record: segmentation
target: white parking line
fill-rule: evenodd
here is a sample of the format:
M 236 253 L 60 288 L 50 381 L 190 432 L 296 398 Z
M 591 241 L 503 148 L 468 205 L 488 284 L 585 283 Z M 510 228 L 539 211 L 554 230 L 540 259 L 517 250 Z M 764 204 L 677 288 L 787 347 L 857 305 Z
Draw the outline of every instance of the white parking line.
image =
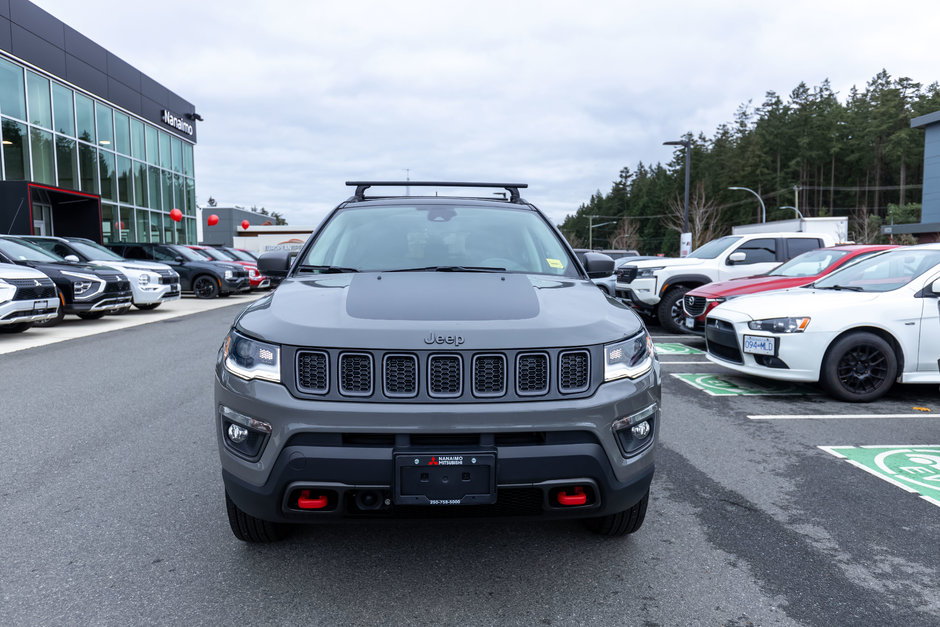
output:
M 15 334 L 0 334 L 0 354 L 5 354 L 87 336 L 179 317 L 228 306 L 237 305 L 246 306 L 261 296 L 256 292 L 208 300 L 188 297 L 162 304 L 158 309 L 146 311 L 133 309 L 124 315 L 108 315 L 96 320 L 82 320 L 76 316 L 68 315 L 55 327 L 33 327 L 23 332 Z
M 664 360 L 660 355 L 660 363 L 664 365 L 671 365 L 675 364 L 686 365 L 707 365 L 711 363 L 706 360 L 694 361 L 680 361 Z
M 940 418 L 940 413 L 935 414 L 930 412 L 920 412 L 922 413 L 898 414 L 810 414 L 802 415 L 798 414 L 790 415 L 748 415 L 747 417 L 752 420 L 794 420 L 859 419 L 898 419 L 921 418 Z

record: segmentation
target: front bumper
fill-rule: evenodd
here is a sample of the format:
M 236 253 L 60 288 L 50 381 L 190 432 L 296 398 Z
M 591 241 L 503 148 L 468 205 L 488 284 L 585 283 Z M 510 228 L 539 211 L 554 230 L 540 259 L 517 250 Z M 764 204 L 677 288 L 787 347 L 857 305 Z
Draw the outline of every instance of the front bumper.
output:
M 638 278 L 628 284 L 619 282 L 615 283 L 616 296 L 629 301 L 636 306 L 642 308 L 651 308 L 657 305 L 660 300 L 657 290 L 657 282 L 655 278 Z
M 557 401 L 472 404 L 421 404 L 308 401 L 292 397 L 282 385 L 259 381 L 243 381 L 223 370 L 217 372 L 215 387 L 215 424 L 225 486 L 234 503 L 245 512 L 264 520 L 308 522 L 346 516 L 384 517 L 451 514 L 461 516 L 514 514 L 564 518 L 596 516 L 626 510 L 644 498 L 652 478 L 660 418 L 656 412 L 649 444 L 632 456 L 624 458 L 611 427 L 614 421 L 660 403 L 660 377 L 658 366 L 637 381 L 626 379 L 602 385 L 592 397 Z M 429 506 L 393 505 L 392 500 L 396 454 L 459 454 L 496 454 L 496 505 Z M 273 425 L 260 454 L 254 462 L 233 452 L 225 440 L 221 405 Z M 302 511 L 291 505 L 300 489 L 328 491 L 335 499 L 335 506 L 321 511 Z M 561 507 L 549 498 L 560 485 L 586 485 L 593 496 L 583 507 Z M 365 489 L 381 495 L 382 506 L 365 511 L 356 505 L 355 495 Z
M 180 283 L 164 284 L 158 284 L 152 283 L 142 287 L 135 284 L 132 280 L 133 302 L 136 305 L 143 305 L 166 302 L 179 299 L 181 296 Z
M 251 288 L 250 281 L 247 275 L 246 276 L 229 279 L 221 279 L 220 288 L 221 293 L 226 294 L 248 292 Z
M 35 323 L 51 319 L 56 317 L 59 303 L 58 298 L 44 298 L 31 300 L 11 300 L 0 304 L 0 325 L 4 325 L 24 323 Z
M 772 334 L 748 329 L 746 320 L 732 320 L 708 317 L 705 330 L 707 357 L 712 362 L 742 373 L 779 380 L 799 382 L 815 382 L 819 380 L 822 358 L 833 337 L 828 333 L 814 333 Z M 759 337 L 774 337 L 776 349 L 774 355 L 761 355 L 744 352 L 742 348 L 744 334 Z
M 115 313 L 132 307 L 132 296 L 130 290 L 124 295 L 110 295 L 92 302 L 77 302 L 73 301 L 66 309 L 66 313 L 74 314 L 83 313 L 95 313 L 99 312 L 110 313 Z

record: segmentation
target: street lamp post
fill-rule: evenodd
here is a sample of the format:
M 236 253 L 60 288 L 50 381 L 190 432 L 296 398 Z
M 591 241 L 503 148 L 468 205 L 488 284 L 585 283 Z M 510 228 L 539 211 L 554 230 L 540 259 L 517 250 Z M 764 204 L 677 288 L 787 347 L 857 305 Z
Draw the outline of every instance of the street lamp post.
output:
M 756 196 L 760 203 L 762 211 L 762 223 L 766 223 L 766 209 L 763 201 L 759 194 L 752 190 L 748 188 L 744 187 L 729 187 L 728 190 L 740 190 L 747 191 Z
M 685 149 L 685 173 L 684 196 L 683 231 L 681 236 L 680 249 L 680 256 L 684 257 L 691 252 L 691 235 L 688 224 L 689 204 L 690 172 L 690 141 L 684 140 L 665 141 L 662 145 L 670 145 L 683 146 Z
M 792 206 L 781 206 L 780 209 L 793 209 L 801 220 L 805 218 L 804 217 L 800 211 L 796 207 Z
M 602 216 L 592 216 L 588 216 L 589 220 L 589 244 L 588 249 L 593 251 L 593 229 L 596 228 L 607 225 L 614 223 L 612 222 L 605 222 L 597 224 L 593 224 L 593 218 Z

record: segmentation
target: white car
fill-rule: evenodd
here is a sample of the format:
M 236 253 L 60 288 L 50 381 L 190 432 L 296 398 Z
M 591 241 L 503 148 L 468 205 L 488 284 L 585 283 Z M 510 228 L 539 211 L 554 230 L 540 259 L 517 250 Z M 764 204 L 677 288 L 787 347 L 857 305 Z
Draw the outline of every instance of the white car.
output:
M 42 322 L 56 318 L 59 304 L 55 283 L 41 271 L 31 268 L 14 264 L 0 263 L 0 333 L 12 333 L 24 331 L 37 322 Z
M 895 383 L 940 383 L 940 244 L 929 244 L 895 249 L 871 256 L 804 287 L 744 296 L 717 306 L 706 319 L 706 340 L 708 360 L 740 372 L 780 380 L 821 383 L 831 395 L 844 401 L 867 402 L 883 396 Z

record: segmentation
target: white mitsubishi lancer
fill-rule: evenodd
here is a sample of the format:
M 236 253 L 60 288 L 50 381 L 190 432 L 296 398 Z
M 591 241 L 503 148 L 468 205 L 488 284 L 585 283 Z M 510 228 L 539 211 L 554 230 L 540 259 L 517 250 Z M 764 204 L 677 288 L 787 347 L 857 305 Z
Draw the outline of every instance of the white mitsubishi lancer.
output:
M 940 383 L 940 244 L 928 244 L 895 249 L 864 259 L 804 287 L 744 296 L 722 304 L 710 312 L 706 324 L 708 360 L 743 373 L 788 381 L 820 382 L 831 395 L 844 401 L 867 402 L 883 396 L 895 383 Z

